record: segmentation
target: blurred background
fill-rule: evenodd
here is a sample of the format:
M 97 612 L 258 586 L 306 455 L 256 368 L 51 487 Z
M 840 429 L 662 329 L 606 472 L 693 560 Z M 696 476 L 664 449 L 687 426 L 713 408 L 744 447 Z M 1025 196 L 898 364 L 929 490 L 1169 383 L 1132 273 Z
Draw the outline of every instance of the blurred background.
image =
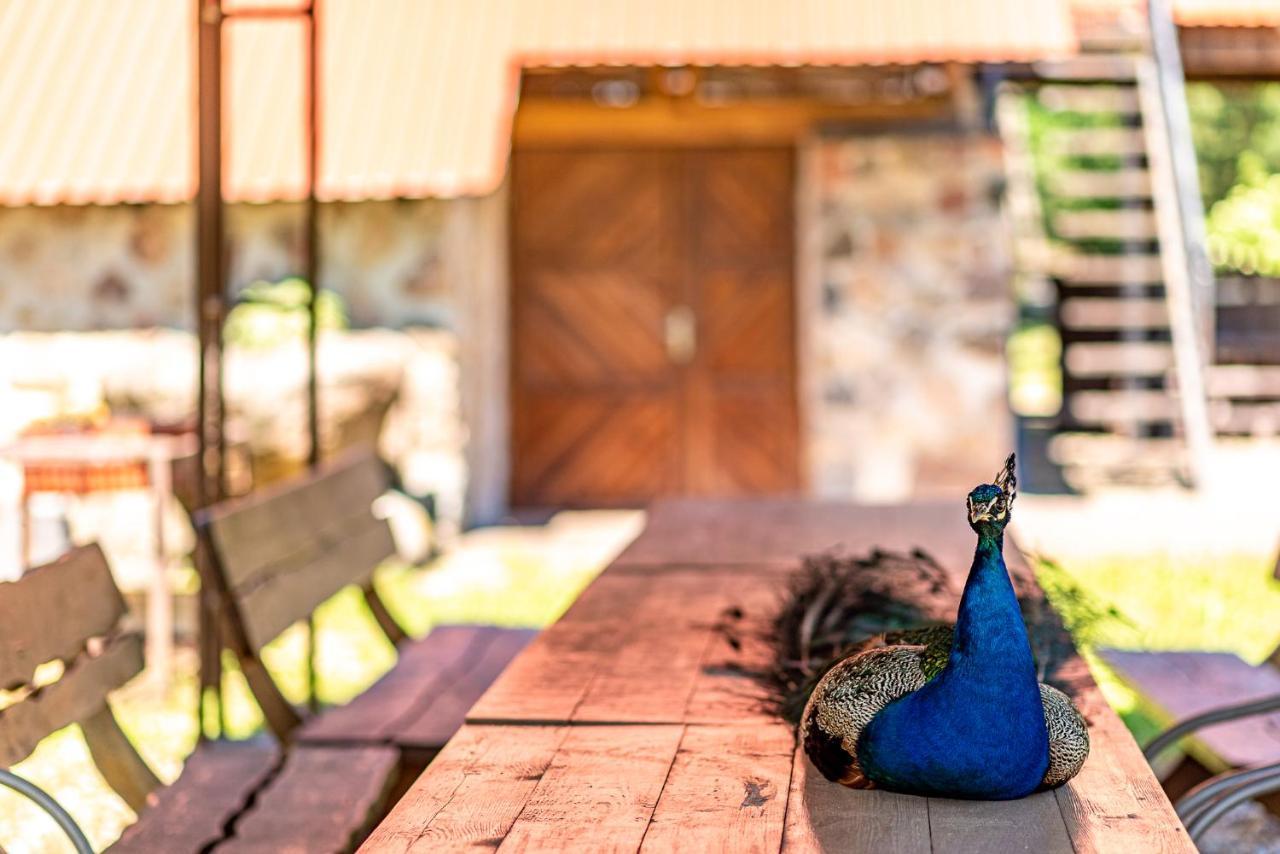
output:
M 311 456 L 308 324 L 314 289 L 317 455 L 371 443 L 396 468 L 401 491 L 388 499 L 403 564 L 389 569 L 401 609 L 420 630 L 445 619 L 537 626 L 553 619 L 642 524 L 645 503 L 672 495 L 796 495 L 875 502 L 958 496 L 991 476 L 1011 447 L 1020 451 L 1019 541 L 1114 617 L 1075 627 L 1086 644 L 1232 651 L 1257 664 L 1280 642 L 1280 586 L 1271 577 L 1280 526 L 1274 491 L 1280 456 L 1280 3 L 1263 0 L 1005 0 L 866 2 L 316 0 L 316 4 L 244 0 L 0 0 L 0 579 L 84 541 L 100 540 L 152 632 L 157 678 L 122 699 L 122 718 L 151 762 L 172 778 L 195 738 L 192 533 L 178 500 L 192 485 L 201 396 L 218 391 L 230 493 L 302 472 Z M 84 767 L 83 745 L 73 733 L 54 736 L 23 766 L 67 801 L 99 842 L 113 839 L 130 814 Z M 326 701 L 350 698 L 394 660 L 348 618 L 363 605 L 353 596 L 335 599 L 319 631 Z M 37 815 L 0 796 L 0 839 L 31 839 L 30 850 L 59 850 Z M 1140 735 L 1155 726 L 1140 697 L 1111 680 L 1108 695 Z M 302 640 L 285 636 L 272 654 L 303 696 Z M 230 691 L 232 729 L 246 735 L 260 723 L 248 695 Z M 198 16 L 225 12 L 218 53 L 198 49 Z M 218 382 L 200 390 L 202 351 Z

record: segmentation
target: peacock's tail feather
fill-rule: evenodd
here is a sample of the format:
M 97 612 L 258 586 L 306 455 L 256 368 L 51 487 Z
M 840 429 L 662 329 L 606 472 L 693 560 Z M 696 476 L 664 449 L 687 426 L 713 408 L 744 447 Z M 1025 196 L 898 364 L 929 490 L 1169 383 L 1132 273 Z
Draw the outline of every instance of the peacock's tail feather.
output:
M 830 553 L 808 556 L 789 582 L 782 602 L 771 623 L 769 639 L 774 649 L 774 664 L 765 675 L 774 711 L 793 723 L 798 723 L 811 693 L 833 664 L 853 654 L 880 647 L 904 645 L 924 648 L 918 652 L 926 679 L 933 679 L 948 662 L 954 628 L 955 605 L 959 597 L 948 572 L 928 553 L 918 548 L 908 553 L 876 549 L 864 556 L 840 556 Z M 1023 597 L 1020 602 L 1041 681 L 1054 682 L 1055 673 L 1074 651 L 1067 633 L 1041 597 Z

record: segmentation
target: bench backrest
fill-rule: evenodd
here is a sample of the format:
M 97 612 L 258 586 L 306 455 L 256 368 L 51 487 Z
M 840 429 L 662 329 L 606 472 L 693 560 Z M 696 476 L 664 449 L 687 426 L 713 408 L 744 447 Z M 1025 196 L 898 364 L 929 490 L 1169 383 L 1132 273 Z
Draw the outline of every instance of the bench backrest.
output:
M 74 550 L 56 562 L 33 569 L 16 581 L 0 584 L 0 684 L 22 699 L 0 712 L 0 766 L 7 766 L 26 758 L 42 738 L 59 729 L 92 716 L 105 706 L 106 695 L 142 671 L 142 643 L 136 634 L 121 631 L 118 624 L 127 610 L 100 549 L 94 545 Z M 65 669 L 58 680 L 33 690 L 37 667 L 51 661 L 60 661 Z
M 309 616 L 315 608 L 348 584 L 369 588 L 374 568 L 396 552 L 388 522 L 373 515 L 372 503 L 389 488 L 389 471 L 373 453 L 363 450 L 342 457 L 299 479 L 212 507 L 197 514 L 198 523 L 208 536 L 227 594 L 232 600 L 250 648 L 255 652 L 294 623 Z
M 7 767 L 27 757 L 44 737 L 71 724 L 80 724 L 92 757 L 109 784 L 136 810 L 142 810 L 148 793 L 160 784 L 119 728 L 107 702 L 107 695 L 137 675 L 143 669 L 143 645 L 139 635 L 121 627 L 127 609 L 99 546 L 91 545 L 73 550 L 55 562 L 31 570 L 16 581 L 0 583 L 0 687 L 10 691 L 12 703 L 0 710 L 0 767 Z M 37 669 L 48 662 L 61 662 L 63 670 L 56 680 L 46 681 L 44 672 L 37 685 Z

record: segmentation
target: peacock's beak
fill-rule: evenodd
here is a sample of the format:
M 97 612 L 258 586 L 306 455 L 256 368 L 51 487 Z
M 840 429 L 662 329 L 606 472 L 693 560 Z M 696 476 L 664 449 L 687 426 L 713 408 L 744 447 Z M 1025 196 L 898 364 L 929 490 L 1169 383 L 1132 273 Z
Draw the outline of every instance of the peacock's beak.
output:
M 997 518 L 995 510 L 1000 501 L 998 497 L 986 502 L 980 503 L 970 502 L 970 518 L 973 522 L 992 521 Z

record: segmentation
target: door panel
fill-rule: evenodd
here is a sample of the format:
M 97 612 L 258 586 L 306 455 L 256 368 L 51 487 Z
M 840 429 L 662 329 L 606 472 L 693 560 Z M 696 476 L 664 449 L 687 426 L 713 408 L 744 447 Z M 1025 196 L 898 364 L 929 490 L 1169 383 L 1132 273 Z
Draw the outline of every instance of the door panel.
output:
M 512 503 L 518 505 L 638 505 L 661 495 L 774 493 L 794 490 L 798 484 L 792 257 L 792 157 L 788 149 L 713 151 L 518 151 L 513 157 L 512 266 Z

